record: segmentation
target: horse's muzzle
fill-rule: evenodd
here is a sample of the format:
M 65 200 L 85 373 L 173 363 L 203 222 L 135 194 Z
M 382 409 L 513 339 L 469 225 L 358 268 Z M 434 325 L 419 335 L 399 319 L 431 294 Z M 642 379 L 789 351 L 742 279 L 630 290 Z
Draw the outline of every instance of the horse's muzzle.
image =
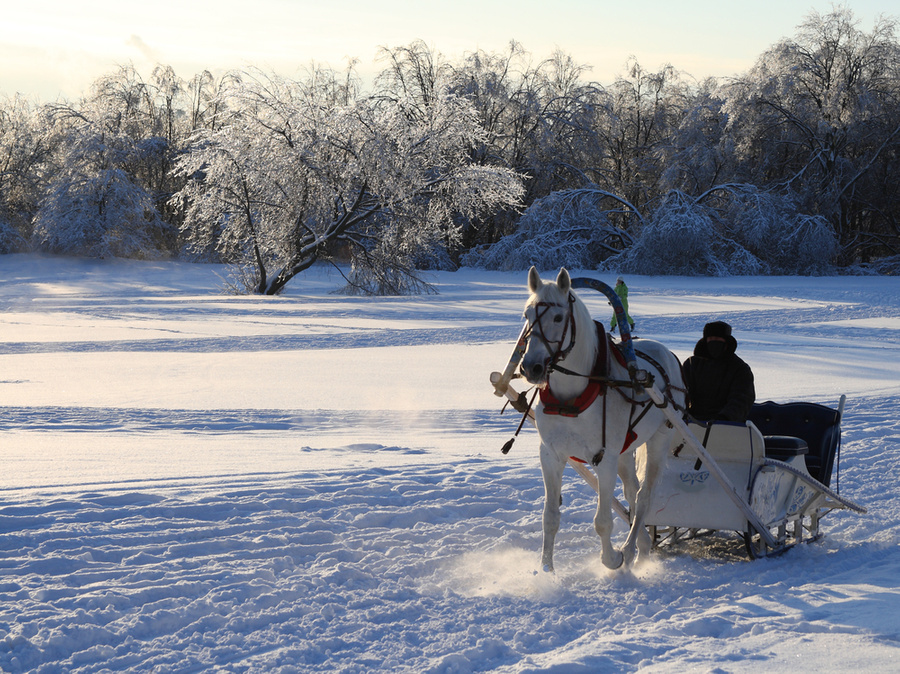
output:
M 549 373 L 549 359 L 530 359 L 526 358 L 521 365 L 520 370 L 525 379 L 531 384 L 540 386 L 546 383 Z

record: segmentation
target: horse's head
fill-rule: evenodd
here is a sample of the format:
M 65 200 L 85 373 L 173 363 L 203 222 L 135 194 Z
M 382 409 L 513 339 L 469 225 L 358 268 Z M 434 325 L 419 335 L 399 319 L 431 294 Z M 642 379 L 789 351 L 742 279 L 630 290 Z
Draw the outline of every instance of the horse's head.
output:
M 561 268 L 555 282 L 543 282 L 534 266 L 530 268 L 528 276 L 528 288 L 531 294 L 525 308 L 524 315 L 529 327 L 529 337 L 528 344 L 521 366 L 521 372 L 529 383 L 543 387 L 547 385 L 552 364 L 565 357 L 574 342 L 575 322 L 572 308 L 577 299 L 571 292 L 571 280 L 566 268 Z

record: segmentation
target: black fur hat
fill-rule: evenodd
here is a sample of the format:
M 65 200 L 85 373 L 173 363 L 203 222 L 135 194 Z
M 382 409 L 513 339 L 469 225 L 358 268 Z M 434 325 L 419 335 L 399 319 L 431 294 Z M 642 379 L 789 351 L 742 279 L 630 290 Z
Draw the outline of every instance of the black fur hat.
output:
M 729 324 L 722 321 L 716 321 L 705 324 L 703 331 L 703 342 L 709 337 L 719 337 L 725 340 L 729 350 L 733 353 L 737 350 L 737 344 L 736 340 L 732 335 L 732 329 Z
M 705 324 L 703 331 L 703 337 L 706 338 L 711 336 L 720 337 L 726 340 L 732 336 L 732 329 L 730 325 L 722 321 L 716 321 Z

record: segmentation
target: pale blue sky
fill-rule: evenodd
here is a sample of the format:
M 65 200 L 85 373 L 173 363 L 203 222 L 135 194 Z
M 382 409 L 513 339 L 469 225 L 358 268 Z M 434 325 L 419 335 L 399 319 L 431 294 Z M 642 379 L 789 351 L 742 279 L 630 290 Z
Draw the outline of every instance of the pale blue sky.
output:
M 75 100 L 93 81 L 120 64 L 133 64 L 147 77 L 156 63 L 171 65 L 185 79 L 206 68 L 217 73 L 253 65 L 292 76 L 313 61 L 342 69 L 351 57 L 359 59 L 359 72 L 367 76 L 381 67 L 373 62 L 379 46 L 397 47 L 421 38 L 453 62 L 476 48 L 501 53 L 513 38 L 539 61 L 559 48 L 581 63 L 592 66 L 590 78 L 607 84 L 620 74 L 630 54 L 647 70 L 656 70 L 667 62 L 697 78 L 734 75 L 746 71 L 767 47 L 792 34 L 813 8 L 824 14 L 833 6 L 829 0 L 757 0 L 741 3 L 714 0 L 501 0 L 458 0 L 432 3 L 421 0 L 241 0 L 153 0 L 0 0 L 0 94 L 24 93 L 47 101 L 61 95 Z M 848 2 L 864 31 L 870 29 L 879 13 L 900 18 L 896 0 L 857 0 Z

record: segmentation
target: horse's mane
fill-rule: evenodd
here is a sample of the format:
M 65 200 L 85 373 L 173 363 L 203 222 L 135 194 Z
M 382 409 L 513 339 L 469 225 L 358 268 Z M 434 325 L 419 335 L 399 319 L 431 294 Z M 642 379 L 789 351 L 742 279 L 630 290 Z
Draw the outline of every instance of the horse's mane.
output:
M 576 322 L 580 327 L 585 326 L 593 326 L 593 319 L 587 306 L 575 292 L 570 290 L 570 291 L 576 300 L 573 304 L 573 312 L 575 316 Z

